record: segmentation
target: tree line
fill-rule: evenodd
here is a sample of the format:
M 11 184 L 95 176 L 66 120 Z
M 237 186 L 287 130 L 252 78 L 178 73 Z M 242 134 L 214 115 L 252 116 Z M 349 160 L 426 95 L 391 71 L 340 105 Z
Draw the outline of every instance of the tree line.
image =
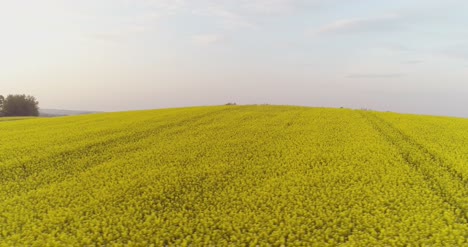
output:
M 5 117 L 18 116 L 39 116 L 39 103 L 34 96 L 22 94 L 16 95 L 9 95 L 6 97 L 0 95 L 0 117 L 5 116 Z

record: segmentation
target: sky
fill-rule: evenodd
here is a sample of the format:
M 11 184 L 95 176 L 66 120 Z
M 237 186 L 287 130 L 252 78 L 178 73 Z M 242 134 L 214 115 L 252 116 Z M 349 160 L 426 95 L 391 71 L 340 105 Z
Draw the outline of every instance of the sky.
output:
M 209 0 L 0 0 L 0 94 L 31 94 L 40 100 L 40 108 L 106 111 L 118 111 L 206 105 L 218 105 L 226 103 L 292 105 L 323 107 L 339 107 L 408 113 L 468 117 L 468 1 L 460 0 Z

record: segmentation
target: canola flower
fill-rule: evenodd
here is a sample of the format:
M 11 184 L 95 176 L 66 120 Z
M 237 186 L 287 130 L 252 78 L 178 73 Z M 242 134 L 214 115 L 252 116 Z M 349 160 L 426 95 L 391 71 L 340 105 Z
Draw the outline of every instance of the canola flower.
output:
M 89 115 L 85 116 L 0 122 L 0 246 L 298 246 L 337 246 L 467 245 L 468 227 L 468 147 L 468 120 L 417 116 L 335 109 L 269 106 L 221 106 Z
M 33 119 L 33 117 L 0 117 L 0 122 L 12 121 L 25 120 L 29 119 Z

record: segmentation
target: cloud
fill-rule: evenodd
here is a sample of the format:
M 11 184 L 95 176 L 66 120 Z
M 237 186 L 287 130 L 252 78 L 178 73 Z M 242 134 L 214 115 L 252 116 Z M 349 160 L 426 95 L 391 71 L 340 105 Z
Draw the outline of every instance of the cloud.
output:
M 403 61 L 402 64 L 420 64 L 424 62 L 423 60 L 406 60 L 408 61 Z
M 238 6 L 240 6 L 243 11 L 250 13 L 264 15 L 278 15 L 293 14 L 298 11 L 306 9 L 311 10 L 321 10 L 325 7 L 333 8 L 344 3 L 351 2 L 355 2 L 358 0 L 293 0 L 234 0 Z
M 389 73 L 387 74 L 351 74 L 345 77 L 355 79 L 384 79 L 399 78 L 404 77 L 407 75 L 400 73 Z
M 389 51 L 394 52 L 408 53 L 409 52 L 415 52 L 418 50 L 413 48 L 402 44 L 388 44 L 383 47 Z
M 257 24 L 258 18 L 270 17 L 287 14 L 292 14 L 301 9 L 301 6 L 310 5 L 311 1 L 303 0 L 205 0 L 202 4 L 198 3 L 190 6 L 193 14 L 201 16 L 209 16 L 219 18 L 227 28 L 258 28 Z M 325 0 L 312 0 L 313 4 L 328 2 Z
M 204 8 L 199 8 L 192 11 L 192 13 L 195 15 L 213 17 L 219 18 L 227 28 L 253 28 L 257 26 L 254 23 L 250 22 L 247 17 L 239 14 L 231 10 L 229 10 L 224 6 L 215 5 L 211 5 Z
M 460 47 L 452 47 L 454 48 L 447 49 L 443 51 L 441 53 L 447 57 L 460 60 L 468 60 L 468 49 L 467 49 Z
M 363 18 L 343 19 L 335 21 L 329 24 L 323 26 L 318 29 L 315 33 L 319 35 L 328 34 L 339 34 L 361 32 L 368 32 L 383 31 L 392 30 L 396 28 L 397 24 L 397 20 L 400 18 L 399 15 L 394 14 L 390 14 L 377 17 L 367 18 Z
M 307 8 L 318 8 L 325 5 L 335 4 L 344 0 L 202 0 L 198 1 L 180 0 L 145 0 L 150 8 L 156 11 L 164 13 L 166 12 L 182 14 L 187 13 L 191 13 L 196 16 L 212 17 L 221 23 L 224 27 L 229 29 L 246 28 L 259 28 L 258 22 L 259 18 L 273 17 L 280 15 L 293 14 L 300 10 Z M 134 0 L 126 0 L 129 1 L 136 1 Z
M 192 42 L 199 45 L 209 45 L 221 42 L 224 38 L 223 36 L 216 34 L 199 34 L 201 35 L 196 35 L 192 36 Z
M 156 10 L 161 10 L 161 12 L 167 15 L 174 14 L 179 12 L 185 8 L 187 7 L 188 3 L 186 0 L 143 0 L 144 5 L 145 5 L 150 8 Z M 134 2 L 136 0 L 129 0 L 130 2 Z
M 127 39 L 141 34 L 148 31 L 149 29 L 145 26 L 129 26 L 131 27 L 127 27 L 112 31 L 113 30 L 90 33 L 89 33 L 83 36 L 87 39 L 108 42 L 120 42 Z
M 242 0 L 241 7 L 248 12 L 259 14 L 269 14 L 267 15 L 276 14 L 282 14 L 291 13 L 298 9 L 303 1 L 297 0 Z
M 86 38 L 88 39 L 100 41 L 109 42 L 118 42 L 124 39 L 125 37 L 125 35 L 120 34 L 122 33 L 110 32 L 96 32 L 98 33 L 94 33 L 85 35 Z

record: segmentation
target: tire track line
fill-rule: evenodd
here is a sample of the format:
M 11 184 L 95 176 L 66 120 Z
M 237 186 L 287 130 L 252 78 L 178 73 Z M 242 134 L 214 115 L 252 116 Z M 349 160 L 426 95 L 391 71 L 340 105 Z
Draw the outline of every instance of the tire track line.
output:
M 403 159 L 410 167 L 422 175 L 430 189 L 446 203 L 450 205 L 458 219 L 463 223 L 468 223 L 468 205 L 460 200 L 468 197 L 468 189 L 466 184 L 462 180 L 460 175 L 456 175 L 442 160 L 432 153 L 426 148 L 412 139 L 394 126 L 372 113 L 360 113 L 371 125 L 379 133 L 391 144 L 396 148 Z M 415 147 L 410 149 L 407 147 Z

